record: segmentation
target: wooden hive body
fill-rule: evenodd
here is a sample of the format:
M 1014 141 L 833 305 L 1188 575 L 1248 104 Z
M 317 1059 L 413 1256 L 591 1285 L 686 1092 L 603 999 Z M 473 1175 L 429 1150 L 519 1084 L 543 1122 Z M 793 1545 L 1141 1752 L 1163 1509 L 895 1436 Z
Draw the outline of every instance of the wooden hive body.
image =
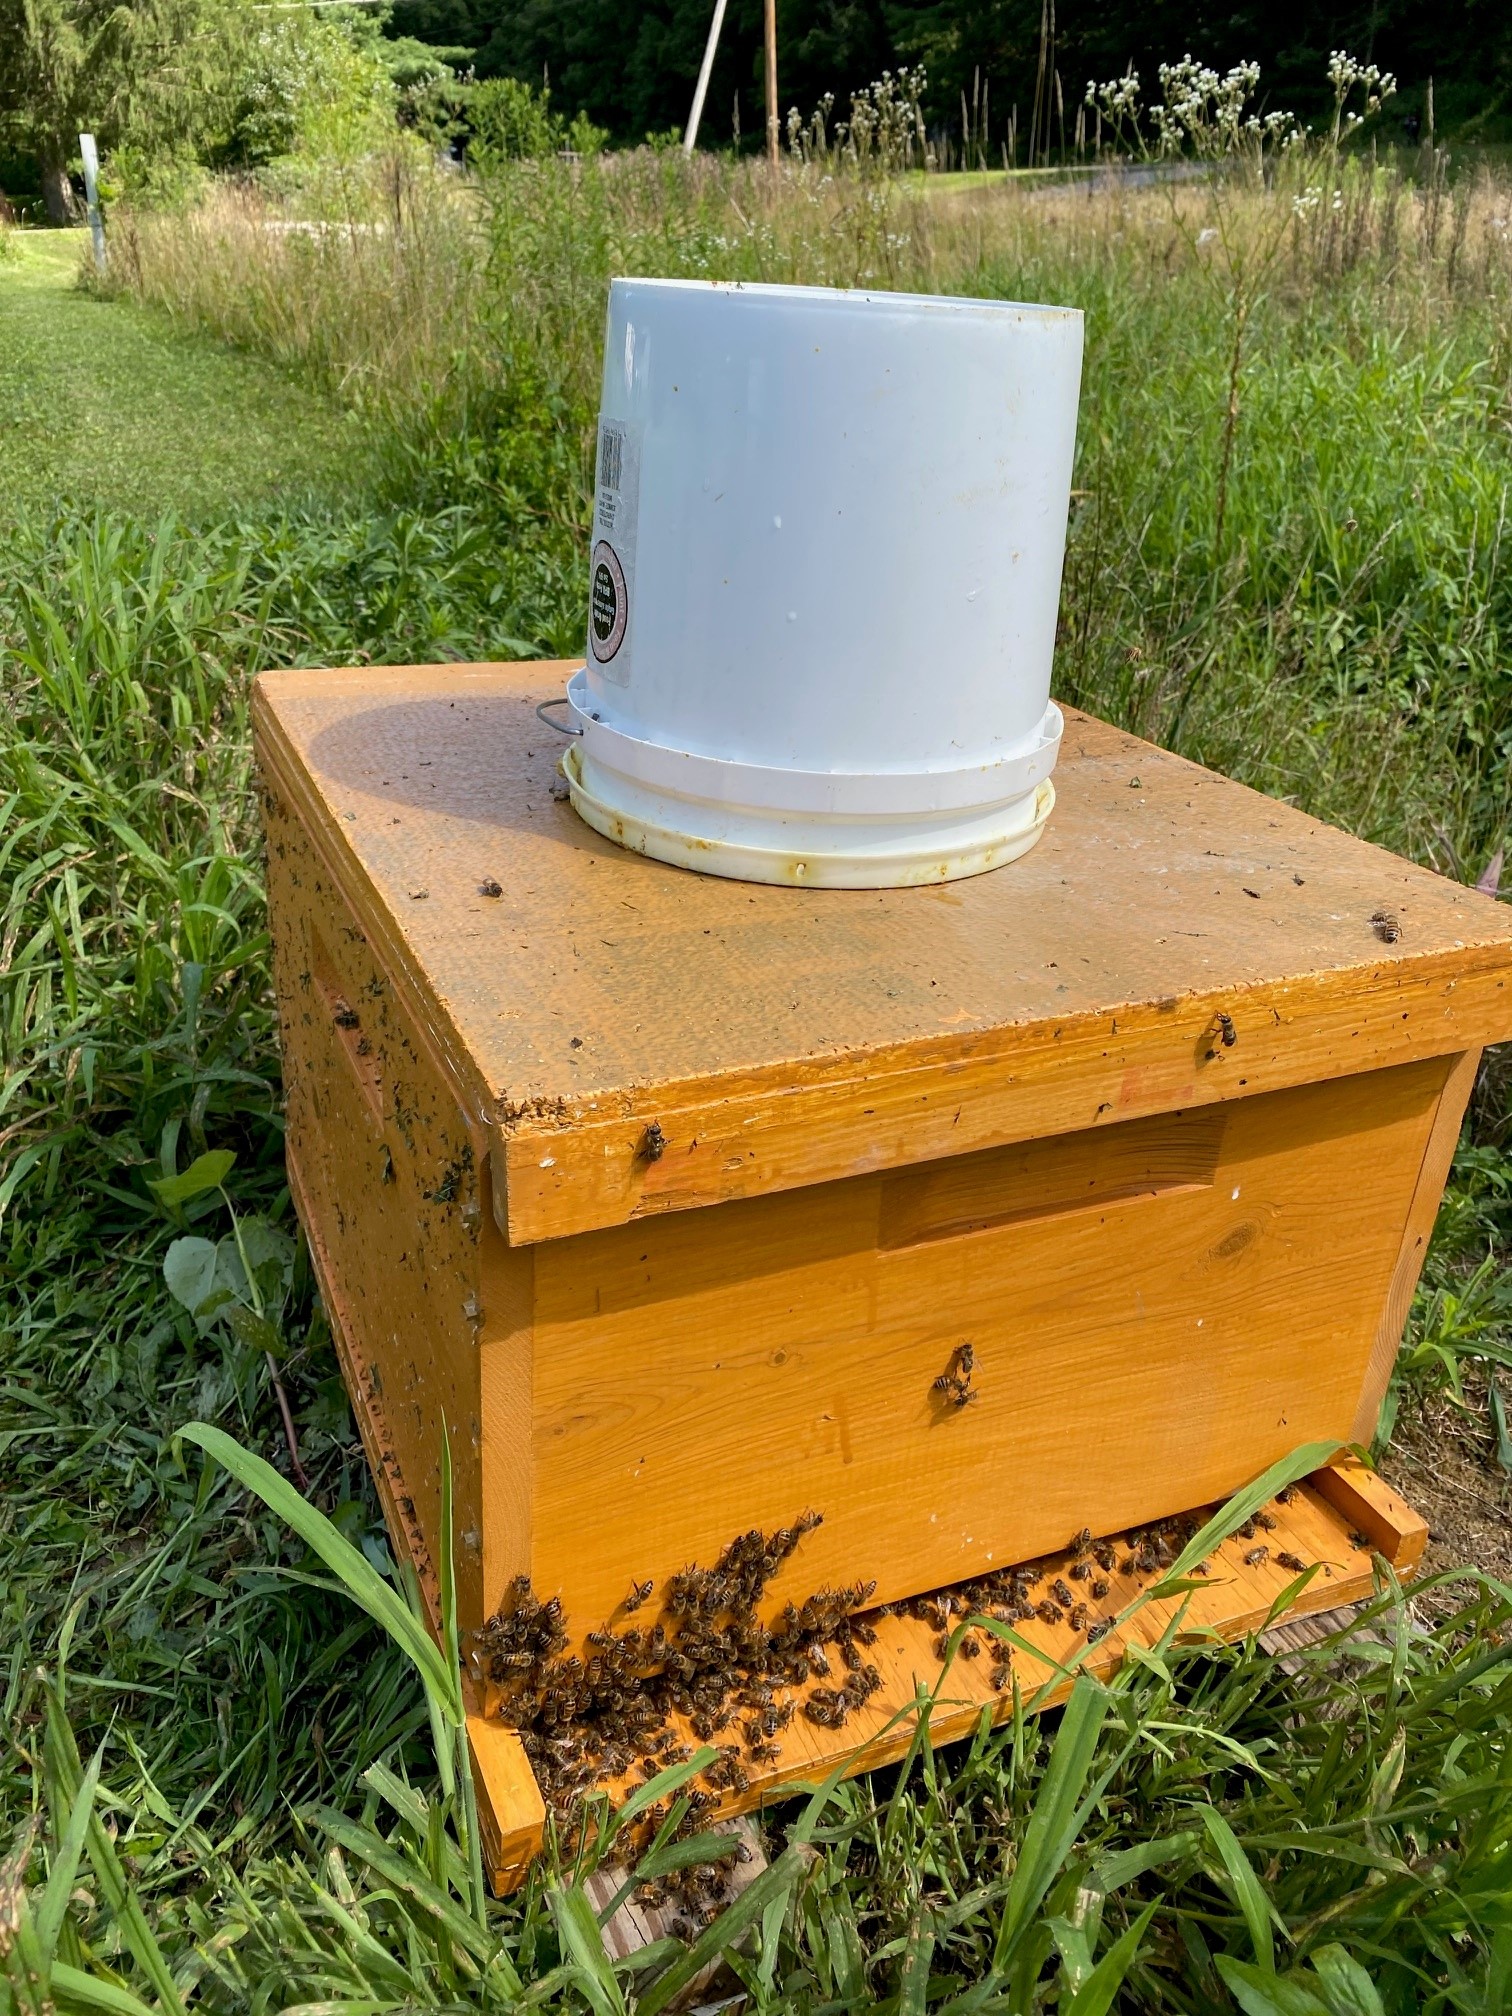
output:
M 769 1599 L 865 1580 L 887 1601 L 1223 1496 L 1303 1441 L 1370 1438 L 1483 1044 L 1512 1035 L 1512 919 L 1494 903 L 1083 716 L 1070 716 L 1048 833 L 1022 862 L 969 882 L 885 893 L 759 888 L 690 875 L 624 852 L 587 830 L 551 790 L 561 743 L 535 716 L 568 668 L 529 665 L 267 673 L 256 694 L 293 1181 L 390 1502 L 422 1557 L 436 1545 L 441 1420 L 452 1431 L 462 1623 L 479 1623 L 518 1573 L 561 1598 L 577 1635 L 612 1617 L 633 1583 L 712 1559 L 737 1530 L 823 1513 Z M 970 1341 L 969 1404 L 936 1385 Z

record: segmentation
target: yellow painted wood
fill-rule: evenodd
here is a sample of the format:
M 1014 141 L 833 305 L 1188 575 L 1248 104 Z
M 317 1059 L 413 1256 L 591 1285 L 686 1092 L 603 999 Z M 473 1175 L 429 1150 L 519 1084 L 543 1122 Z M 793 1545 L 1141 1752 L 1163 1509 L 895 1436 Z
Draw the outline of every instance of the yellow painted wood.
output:
M 1512 1034 L 1512 919 L 1491 903 L 1085 718 L 1071 719 L 1050 830 L 1031 856 L 974 882 L 890 893 L 759 889 L 685 874 L 611 848 L 550 795 L 558 743 L 534 716 L 563 667 L 368 668 L 265 676 L 256 695 L 293 1187 L 395 1542 L 433 1583 L 442 1423 L 452 1442 L 461 1623 L 479 1624 L 518 1573 L 562 1600 L 577 1639 L 613 1613 L 632 1583 L 712 1559 L 738 1531 L 823 1513 L 770 1600 L 867 1579 L 887 1601 L 1222 1497 L 1301 1441 L 1368 1434 L 1418 1273 L 1480 1045 Z M 1417 1544 L 1406 1507 L 1376 1504 L 1374 1482 L 1337 1469 L 1306 1499 L 1309 1544 L 1332 1550 L 1319 1605 L 1365 1586 L 1350 1529 L 1408 1562 Z M 522 1748 L 478 1707 L 473 1751 L 499 1880 L 515 1880 L 539 1841 L 543 1814 Z M 860 1717 L 842 1740 L 795 1722 L 770 1788 L 844 1755 L 857 1768 L 906 1742 Z M 1274 1578 L 1237 1559 L 1190 1613 L 1229 1634 L 1263 1620 Z M 930 1664 L 914 1626 L 887 1651 L 884 1721 Z M 968 1726 L 986 1680 L 965 1671 L 936 1732 Z M 971 1344 L 970 1402 L 956 1408 L 936 1384 Z
M 256 682 L 255 719 L 263 768 L 296 809 L 411 1015 L 432 1040 L 464 1113 L 494 1137 L 493 1208 L 513 1244 L 1262 1092 L 1470 1047 L 1512 1035 L 1512 921 L 1504 907 L 1073 711 L 1056 776 L 1058 806 L 1040 845 L 1009 869 L 924 891 L 813 891 L 759 888 L 695 876 L 615 848 L 550 795 L 561 740 L 535 718 L 535 703 L 560 692 L 567 665 L 270 672 Z M 668 1142 L 659 1161 L 638 1152 L 652 1119 Z M 1399 935 L 1385 943 L 1371 918 L 1394 917 Z M 1237 1042 L 1216 1042 L 1219 1014 L 1230 1015 Z
M 1450 1172 L 1465 1113 L 1481 1059 L 1481 1051 L 1473 1048 L 1452 1059 L 1425 1148 L 1399 1253 L 1366 1372 L 1350 1440 L 1367 1446 L 1373 1438 L 1427 1251 L 1442 1194 Z
M 1050 1550 L 1085 1525 L 1101 1533 L 1225 1495 L 1304 1440 L 1349 1437 L 1446 1072 L 1444 1060 L 1238 1101 L 1228 1112 L 1209 1179 L 1067 1211 L 1054 1187 L 1078 1142 L 1089 1162 L 1118 1146 L 1118 1128 L 1033 1145 L 1049 1163 L 1045 1212 L 981 1230 L 889 1247 L 878 1236 L 888 1178 L 861 1179 L 544 1244 L 536 1250 L 535 1466 L 537 1512 L 531 1558 L 536 1587 L 564 1590 L 584 1630 L 611 1612 L 632 1581 L 711 1559 L 736 1530 L 787 1525 L 808 1506 L 825 1519 L 769 1595 L 774 1608 L 806 1586 L 874 1579 L 883 1602 Z M 975 1401 L 959 1410 L 933 1388 L 963 1340 L 973 1344 Z M 1006 1194 L 1021 1212 L 1036 1158 L 1016 1150 Z M 1116 1179 L 1140 1157 L 1112 1154 Z

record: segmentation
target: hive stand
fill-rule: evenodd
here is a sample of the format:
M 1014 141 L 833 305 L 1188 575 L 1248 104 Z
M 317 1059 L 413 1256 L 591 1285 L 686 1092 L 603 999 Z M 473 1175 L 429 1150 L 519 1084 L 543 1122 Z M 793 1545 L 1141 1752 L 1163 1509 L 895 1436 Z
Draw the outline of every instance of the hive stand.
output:
M 562 743 L 535 715 L 572 668 L 533 664 L 267 673 L 254 694 L 289 1112 L 289 1172 L 395 1539 L 426 1577 L 436 1549 L 441 1420 L 452 1430 L 462 1625 L 481 1623 L 518 1573 L 561 1597 L 576 1636 L 619 1614 L 631 1582 L 711 1561 L 738 1530 L 825 1515 L 767 1594 L 769 1612 L 820 1585 L 872 1581 L 886 1604 L 1061 1549 L 1080 1527 L 1109 1535 L 1221 1499 L 1302 1442 L 1370 1439 L 1484 1043 L 1512 1036 L 1512 916 L 1494 903 L 1084 716 L 1069 713 L 1050 827 L 1031 855 L 974 881 L 881 893 L 749 887 L 653 864 L 591 833 L 553 791 Z M 1271 1549 L 1321 1564 L 1300 1603 L 1335 1606 L 1371 1586 L 1361 1533 L 1403 1574 L 1421 1549 L 1421 1524 L 1368 1474 L 1322 1475 L 1277 1513 Z M 907 1744 L 886 1719 L 940 1677 L 929 1628 L 890 1621 L 875 1656 L 885 1688 L 838 1733 L 796 1717 L 742 1804 L 841 1760 L 861 1769 Z M 540 1839 L 544 1809 L 516 1736 L 480 1711 L 472 1726 L 499 1881 L 515 1880 Z M 1288 1573 L 1224 1552 L 1182 1624 L 1231 1636 L 1262 1624 Z M 981 1660 L 955 1662 L 932 1723 L 937 1737 L 971 1726 L 991 1692 Z M 939 1387 L 968 1340 L 975 1354 L 966 1406 Z M 1126 1641 L 1112 1631 L 1095 1646 L 1094 1671 L 1112 1666 Z M 1151 1604 L 1128 1627 L 1155 1634 L 1172 1613 Z M 1070 1647 L 1052 1632 L 1042 1646 L 1046 1676 Z

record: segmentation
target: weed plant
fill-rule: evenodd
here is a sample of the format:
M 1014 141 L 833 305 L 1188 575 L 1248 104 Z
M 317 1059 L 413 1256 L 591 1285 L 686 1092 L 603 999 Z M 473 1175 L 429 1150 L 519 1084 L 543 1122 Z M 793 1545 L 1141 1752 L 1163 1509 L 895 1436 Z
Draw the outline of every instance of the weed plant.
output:
M 1443 1582 L 1425 1628 L 1385 1581 L 1367 1636 L 1304 1654 L 1292 1674 L 1255 1649 L 1163 1646 L 1069 1706 L 791 1806 L 775 1819 L 770 1875 L 696 1946 L 610 1964 L 575 1861 L 556 1856 L 505 1906 L 481 1898 L 445 1685 L 417 1653 L 283 1184 L 276 1051 L 246 718 L 248 679 L 265 664 L 574 651 L 605 278 L 614 270 L 815 280 L 1073 301 L 1088 311 L 1087 379 L 1057 673 L 1060 694 L 1455 874 L 1477 880 L 1504 841 L 1512 734 L 1506 522 L 1512 311 L 1505 186 L 1339 164 L 1316 204 L 1301 183 L 1233 186 L 1230 228 L 1280 233 L 1248 313 L 1221 528 L 1216 500 L 1231 398 L 1231 296 L 1206 267 L 1204 189 L 941 193 L 814 158 L 781 173 L 649 152 L 575 164 L 501 161 L 469 183 L 401 154 L 281 197 L 226 188 L 188 215 L 116 217 L 112 284 L 292 370 L 366 418 L 386 446 L 386 488 L 373 508 L 306 508 L 186 522 L 80 509 L 22 515 L 0 562 L 0 1248 L 6 1323 L 0 1406 L 0 2011 L 107 2012 L 559 2007 L 652 2016 L 718 1951 L 759 2011 L 1273 2011 L 1494 2011 L 1512 1991 L 1511 1591 L 1468 1573 Z M 1506 1344 L 1506 1091 L 1486 1078 L 1409 1344 L 1414 1378 L 1445 1377 Z M 281 1388 L 309 1489 L 294 1499 Z

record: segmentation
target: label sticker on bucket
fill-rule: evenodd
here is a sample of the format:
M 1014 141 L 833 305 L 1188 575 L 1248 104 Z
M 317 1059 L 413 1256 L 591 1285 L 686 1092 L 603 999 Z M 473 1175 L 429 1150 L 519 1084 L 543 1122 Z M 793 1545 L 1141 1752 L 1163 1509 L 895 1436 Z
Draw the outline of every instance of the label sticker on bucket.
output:
M 641 426 L 626 421 L 602 419 L 599 428 L 594 533 L 590 573 L 589 650 L 608 680 L 628 685 L 631 671 L 628 644 L 633 599 L 641 446 Z

